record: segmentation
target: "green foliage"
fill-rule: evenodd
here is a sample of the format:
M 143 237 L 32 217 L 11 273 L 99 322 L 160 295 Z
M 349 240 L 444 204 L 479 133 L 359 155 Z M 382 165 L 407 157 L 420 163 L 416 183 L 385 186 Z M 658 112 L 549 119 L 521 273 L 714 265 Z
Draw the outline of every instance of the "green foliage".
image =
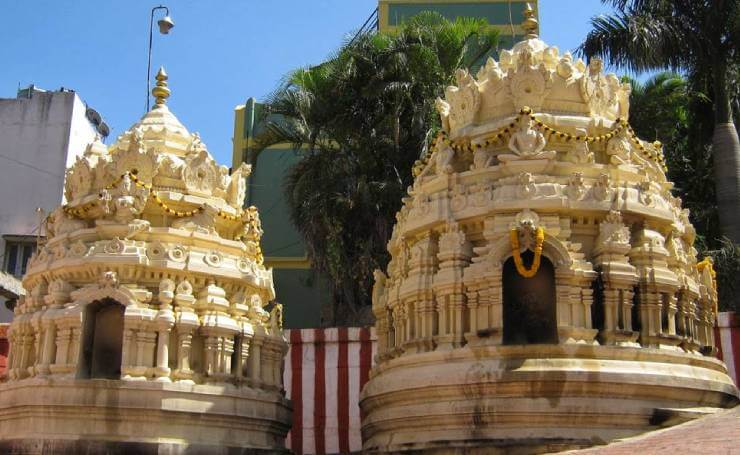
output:
M 738 305 L 737 276 L 734 281 L 720 269 L 726 265 L 732 270 L 737 247 L 722 239 L 722 234 L 740 242 L 740 194 L 737 183 L 740 178 L 740 144 L 737 139 L 737 131 L 722 126 L 737 120 L 740 103 L 740 87 L 737 83 L 740 75 L 740 0 L 601 0 L 615 8 L 615 13 L 592 18 L 592 28 L 579 51 L 587 57 L 600 56 L 612 64 L 637 72 L 667 69 L 679 70 L 687 79 L 683 82 L 674 74 L 662 73 L 642 87 L 637 83 L 631 99 L 631 121 L 640 135 L 649 139 L 657 138 L 666 144 L 666 155 L 670 179 L 676 183 L 676 191 L 691 212 L 691 218 L 698 232 L 697 248 L 722 259 L 718 265 L 721 281 L 720 293 L 726 305 Z
M 717 273 L 717 283 L 719 306 L 719 311 L 729 311 L 740 312 L 740 305 L 735 297 L 740 293 L 740 283 L 737 282 L 740 275 L 740 245 L 734 243 L 728 239 L 724 239 L 721 243 L 719 248 L 711 250 L 703 250 L 704 254 L 711 257 L 714 263 L 714 267 Z
M 473 66 L 496 47 L 497 37 L 484 20 L 462 19 L 451 22 L 434 13 L 424 13 L 407 21 L 396 34 L 363 34 L 341 48 L 336 55 L 320 65 L 295 71 L 267 101 L 265 131 L 257 140 L 262 147 L 281 142 L 291 142 L 304 157 L 289 171 L 285 183 L 286 198 L 293 221 L 305 240 L 312 266 L 329 278 L 334 294 L 334 310 L 329 325 L 358 324 L 368 320 L 373 269 L 385 267 L 389 259 L 386 245 L 407 187 L 412 183 L 411 170 L 413 163 L 425 151 L 429 138 L 439 126 L 434 101 L 453 80 L 456 68 Z

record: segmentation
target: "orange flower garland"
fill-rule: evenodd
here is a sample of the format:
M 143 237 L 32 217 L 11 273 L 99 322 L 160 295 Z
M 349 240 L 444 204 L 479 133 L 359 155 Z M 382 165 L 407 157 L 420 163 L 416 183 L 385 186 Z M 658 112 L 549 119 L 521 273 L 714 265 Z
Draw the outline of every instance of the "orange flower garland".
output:
M 511 229 L 510 234 L 510 241 L 514 260 L 517 271 L 520 275 L 526 278 L 531 278 L 535 276 L 540 266 L 542 252 L 545 235 L 544 230 L 541 226 L 536 229 L 536 238 L 533 263 L 529 269 L 525 268 L 519 251 L 520 247 L 518 236 L 518 230 L 515 228 Z

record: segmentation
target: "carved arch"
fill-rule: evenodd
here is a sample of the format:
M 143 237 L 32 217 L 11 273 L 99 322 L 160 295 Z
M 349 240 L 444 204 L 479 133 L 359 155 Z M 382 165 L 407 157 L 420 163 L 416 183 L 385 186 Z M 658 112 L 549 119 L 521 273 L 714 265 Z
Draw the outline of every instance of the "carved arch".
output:
M 551 261 L 556 270 L 562 267 L 569 268 L 573 266 L 574 262 L 565 244 L 556 237 L 546 236 L 543 245 L 543 256 Z M 494 242 L 488 254 L 490 262 L 502 266 L 512 256 L 511 245 L 508 236 L 507 235 Z

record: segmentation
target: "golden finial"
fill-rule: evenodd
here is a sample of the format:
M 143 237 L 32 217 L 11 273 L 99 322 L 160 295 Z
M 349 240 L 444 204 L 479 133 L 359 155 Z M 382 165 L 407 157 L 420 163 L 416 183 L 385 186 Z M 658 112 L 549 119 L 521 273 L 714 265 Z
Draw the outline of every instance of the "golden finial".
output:
M 155 78 L 157 82 L 155 86 L 152 90 L 152 94 L 155 98 L 155 104 L 154 109 L 161 105 L 164 105 L 166 100 L 170 95 L 170 91 L 167 84 L 168 77 L 163 67 L 160 67 Z
M 526 3 L 525 10 L 524 8 L 523 14 L 525 18 L 521 25 L 526 34 L 525 38 L 529 39 L 538 38 L 538 30 L 539 26 L 538 22 L 534 17 L 535 13 L 530 3 Z

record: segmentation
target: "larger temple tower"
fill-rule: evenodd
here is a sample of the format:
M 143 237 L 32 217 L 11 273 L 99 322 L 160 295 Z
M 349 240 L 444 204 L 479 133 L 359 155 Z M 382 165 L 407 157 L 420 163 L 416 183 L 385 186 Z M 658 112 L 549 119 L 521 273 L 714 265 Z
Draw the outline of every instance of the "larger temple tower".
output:
M 30 260 L 23 283 L 28 295 L 16 308 L 11 328 L 7 380 L 0 385 L 0 453 L 223 453 L 250 449 L 250 453 L 281 453 L 290 423 L 290 409 L 282 388 L 282 359 L 286 350 L 279 304 L 267 311 L 266 304 L 275 297 L 271 270 L 264 268 L 260 242 L 262 231 L 256 208 L 243 208 L 249 166 L 244 165 L 230 173 L 227 167 L 217 165 L 197 134 L 190 134 L 165 105 L 170 93 L 165 72 L 160 69 L 153 92 L 157 104 L 109 147 L 94 141 L 67 171 L 65 189 L 67 204 L 56 209 L 47 221 L 47 241 Z
M 443 127 L 427 158 L 416 163 L 414 183 L 403 202 L 388 248 L 392 257 L 386 273 L 377 270 L 373 301 L 379 343 L 377 363 L 361 396 L 365 452 L 482 453 L 536 453 L 588 446 L 650 430 L 675 408 L 726 407 L 738 403 L 738 392 L 716 352 L 713 329 L 717 300 L 711 262 L 697 262 L 693 226 L 666 178 L 661 145 L 636 138 L 628 123 L 630 87 L 612 74 L 603 74 L 601 61 L 594 59 L 587 64 L 539 40 L 531 10 L 523 24 L 527 38 L 482 67 L 475 77 L 460 69 L 456 82 L 437 103 Z

